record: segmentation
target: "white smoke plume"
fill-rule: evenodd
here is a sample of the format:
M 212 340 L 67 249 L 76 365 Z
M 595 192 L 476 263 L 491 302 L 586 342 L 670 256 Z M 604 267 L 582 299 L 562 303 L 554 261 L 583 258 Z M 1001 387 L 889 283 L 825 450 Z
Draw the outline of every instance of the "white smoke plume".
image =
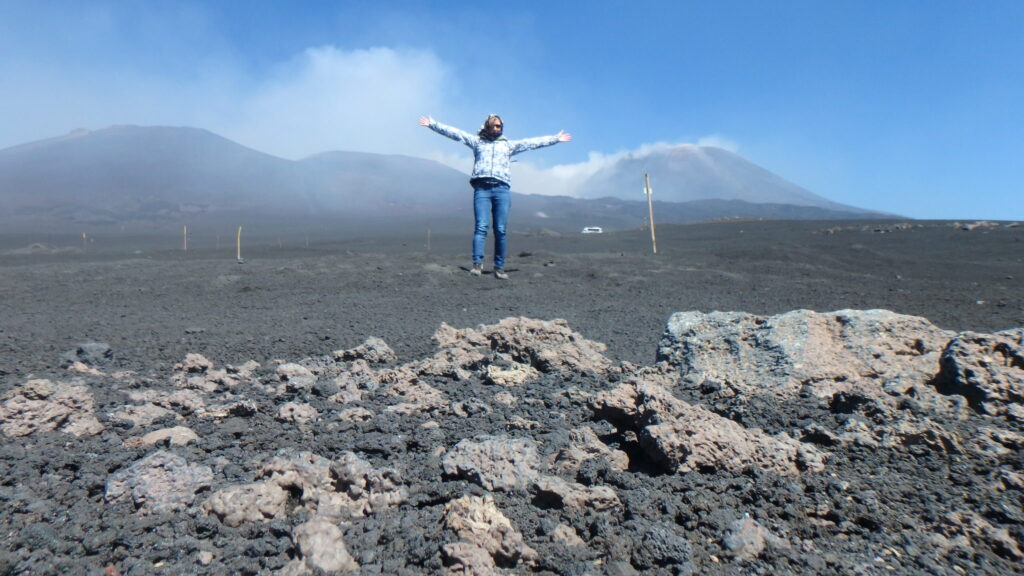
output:
M 591 152 L 587 161 L 578 163 L 557 165 L 546 168 L 536 166 L 528 161 L 518 161 L 513 168 L 513 190 L 520 193 L 582 197 L 580 189 L 587 179 L 602 169 L 611 166 L 624 159 L 641 159 L 655 153 L 661 153 L 678 147 L 712 146 L 736 152 L 739 147 L 733 142 L 717 134 L 697 139 L 697 144 L 687 143 L 674 144 L 665 142 L 645 144 L 635 149 L 608 154 L 597 152 Z M 467 172 L 471 169 L 471 162 L 467 160 L 452 161 L 452 156 L 432 158 Z
M 346 52 L 330 46 L 309 49 L 281 67 L 276 75 L 242 98 L 240 108 L 222 128 L 226 136 L 266 152 L 292 159 L 330 150 L 347 150 L 394 154 L 421 154 L 425 149 L 425 135 L 415 121 L 424 110 L 441 110 L 443 106 L 443 87 L 449 80 L 445 65 L 430 52 L 379 48 Z

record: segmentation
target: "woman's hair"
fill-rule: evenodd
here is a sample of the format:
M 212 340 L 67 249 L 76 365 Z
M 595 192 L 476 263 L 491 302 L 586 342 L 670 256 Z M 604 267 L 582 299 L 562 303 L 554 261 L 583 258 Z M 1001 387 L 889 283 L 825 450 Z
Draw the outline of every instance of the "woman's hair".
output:
M 494 135 L 491 130 L 494 125 L 499 123 L 503 126 L 503 120 L 497 115 L 493 114 L 488 116 L 477 135 L 486 139 L 495 139 L 503 133 L 500 129 L 497 135 Z

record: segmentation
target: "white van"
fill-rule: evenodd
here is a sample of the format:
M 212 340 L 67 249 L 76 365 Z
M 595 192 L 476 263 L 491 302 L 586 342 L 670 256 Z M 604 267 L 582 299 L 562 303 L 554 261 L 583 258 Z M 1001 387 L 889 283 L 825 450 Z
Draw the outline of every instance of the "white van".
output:
M 603 233 L 602 227 L 592 226 L 582 228 L 582 234 L 599 234 Z

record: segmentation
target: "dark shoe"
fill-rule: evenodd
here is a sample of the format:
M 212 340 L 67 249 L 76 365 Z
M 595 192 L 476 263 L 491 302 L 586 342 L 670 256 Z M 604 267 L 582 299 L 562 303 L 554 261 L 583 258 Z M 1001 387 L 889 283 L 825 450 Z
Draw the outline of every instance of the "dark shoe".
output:
M 476 276 L 480 276 L 482 273 L 482 265 L 480 264 L 474 264 L 472 268 L 469 273 L 472 275 Z
M 506 272 L 502 269 L 495 269 L 494 274 L 497 279 L 503 280 L 507 280 L 508 276 Z

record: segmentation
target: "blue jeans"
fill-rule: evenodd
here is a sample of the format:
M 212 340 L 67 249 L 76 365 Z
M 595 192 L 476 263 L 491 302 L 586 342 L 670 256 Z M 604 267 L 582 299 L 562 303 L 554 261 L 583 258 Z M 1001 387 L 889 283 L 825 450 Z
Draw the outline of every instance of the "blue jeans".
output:
M 504 264 L 506 252 L 506 229 L 511 200 L 509 186 L 504 184 L 490 186 L 486 185 L 474 186 L 474 209 L 475 227 L 472 246 L 472 260 L 474 264 L 482 264 L 484 259 L 484 251 L 489 221 L 493 220 L 494 232 L 494 269 L 504 269 Z

